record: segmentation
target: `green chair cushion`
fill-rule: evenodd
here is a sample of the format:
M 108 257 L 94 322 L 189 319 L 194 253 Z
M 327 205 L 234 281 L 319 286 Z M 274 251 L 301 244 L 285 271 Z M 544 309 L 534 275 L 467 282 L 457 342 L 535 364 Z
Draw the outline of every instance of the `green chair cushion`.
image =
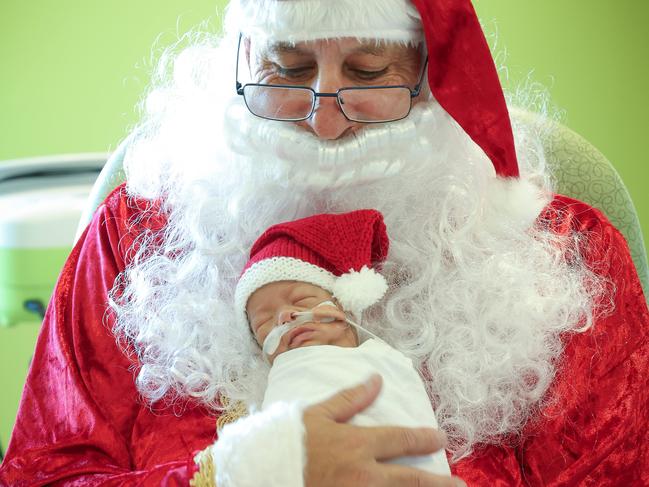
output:
M 618 173 L 604 155 L 585 139 L 560 123 L 549 121 L 527 111 L 519 110 L 511 110 L 512 123 L 543 124 L 541 128 L 547 136 L 545 147 L 547 159 L 555 185 L 556 192 L 584 202 L 602 211 L 612 223 L 625 237 L 646 297 L 649 290 L 649 268 L 639 220 L 631 198 Z

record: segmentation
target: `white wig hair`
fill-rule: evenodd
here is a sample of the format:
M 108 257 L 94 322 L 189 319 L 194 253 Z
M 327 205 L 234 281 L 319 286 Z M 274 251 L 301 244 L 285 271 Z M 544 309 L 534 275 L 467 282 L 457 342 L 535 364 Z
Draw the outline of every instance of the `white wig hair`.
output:
M 580 249 L 587 244 L 587 234 L 556 235 L 538 215 L 553 197 L 547 183 L 542 134 L 520 125 L 515 127 L 522 178 L 507 180 L 498 178 L 489 159 L 432 99 L 415 105 L 409 118 L 393 123 L 369 126 L 341 140 L 323 141 L 290 123 L 261 120 L 251 115 L 234 91 L 235 36 L 199 39 L 175 56 L 164 56 L 159 76 L 146 100 L 145 113 L 125 162 L 129 195 L 160 202 L 168 223 L 160 234 L 143 235 L 130 263 L 111 292 L 115 334 L 138 359 L 136 386 L 149 403 L 192 397 L 215 411 L 221 409 L 220 395 L 252 405 L 261 403 L 269 369 L 249 329 L 237 325 L 233 293 L 253 242 L 269 225 L 318 213 L 375 208 L 383 213 L 392 245 L 383 272 L 390 286 L 384 299 L 365 313 L 363 325 L 414 360 L 425 382 L 441 428 L 447 432 L 455 460 L 469 454 L 478 446 L 515 436 L 544 403 L 561 355 L 565 334 L 580 332 L 592 325 L 604 284 L 580 259 Z

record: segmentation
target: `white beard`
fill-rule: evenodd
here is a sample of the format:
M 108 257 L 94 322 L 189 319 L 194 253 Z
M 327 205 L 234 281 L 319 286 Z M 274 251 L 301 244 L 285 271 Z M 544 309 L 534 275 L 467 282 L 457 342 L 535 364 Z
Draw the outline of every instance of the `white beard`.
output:
M 232 294 L 253 242 L 269 225 L 318 213 L 374 208 L 383 212 L 392 245 L 383 272 L 391 287 L 385 299 L 365 313 L 364 325 L 413 359 L 423 375 L 441 427 L 447 432 L 455 460 L 469 454 L 478 444 L 501 441 L 504 435 L 518 432 L 541 404 L 554 375 L 562 347 L 560 335 L 592 324 L 591 302 L 598 282 L 577 258 L 568 263 L 565 254 L 579 245 L 579 236 L 557 237 L 534 223 L 551 194 L 529 181 L 539 179 L 539 170 L 515 181 L 498 179 L 489 160 L 435 102 L 420 103 L 404 121 L 367 127 L 355 136 L 326 143 L 290 124 L 260 120 L 249 114 L 239 99 L 231 99 L 226 87 L 216 89 L 209 83 L 190 82 L 177 71 L 175 86 L 151 93 L 158 107 L 148 117 L 156 123 L 135 142 L 127 161 L 129 194 L 149 198 L 162 198 L 169 220 L 162 247 L 145 246 L 114 288 L 115 335 L 132 343 L 141 364 L 136 385 L 147 401 L 192 397 L 217 410 L 219 393 L 254 406 L 262 399 L 268 368 L 248 329 L 237 327 Z M 214 50 L 202 46 L 176 60 L 176 70 L 197 65 L 196 59 L 215 58 Z M 518 147 L 519 158 L 542 169 L 537 151 Z M 538 139 L 526 133 L 524 140 L 538 145 Z

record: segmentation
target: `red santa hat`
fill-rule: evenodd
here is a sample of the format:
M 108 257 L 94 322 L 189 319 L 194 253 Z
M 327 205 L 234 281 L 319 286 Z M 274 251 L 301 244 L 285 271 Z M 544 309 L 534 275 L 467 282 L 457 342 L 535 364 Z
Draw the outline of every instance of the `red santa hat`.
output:
M 498 175 L 502 177 L 518 177 L 519 171 L 509 114 L 495 65 L 475 11 L 470 0 L 230 0 L 225 27 L 263 41 L 292 42 L 348 37 L 417 44 L 425 40 L 429 58 L 428 69 L 428 83 L 436 100 L 490 158 Z
M 368 307 L 380 300 L 388 288 L 385 278 L 374 269 L 387 258 L 389 243 L 382 214 L 375 210 L 365 209 L 341 214 L 322 214 L 272 226 L 262 234 L 252 247 L 249 260 L 245 267 L 235 292 L 235 306 L 243 321 L 247 323 L 245 309 L 248 299 L 256 290 L 269 283 L 280 281 L 301 281 L 310 283 L 331 292 L 345 310 L 353 312 L 357 317 Z

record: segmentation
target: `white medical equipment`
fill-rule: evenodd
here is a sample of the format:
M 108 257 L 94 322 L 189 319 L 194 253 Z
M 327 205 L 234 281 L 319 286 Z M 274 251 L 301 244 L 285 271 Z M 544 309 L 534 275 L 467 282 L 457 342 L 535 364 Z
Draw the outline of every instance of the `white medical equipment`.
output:
M 23 322 L 40 321 L 48 302 L 61 268 L 72 247 L 78 223 L 92 187 L 108 156 L 104 153 L 91 153 L 0 161 L 0 326 L 7 326 Z

